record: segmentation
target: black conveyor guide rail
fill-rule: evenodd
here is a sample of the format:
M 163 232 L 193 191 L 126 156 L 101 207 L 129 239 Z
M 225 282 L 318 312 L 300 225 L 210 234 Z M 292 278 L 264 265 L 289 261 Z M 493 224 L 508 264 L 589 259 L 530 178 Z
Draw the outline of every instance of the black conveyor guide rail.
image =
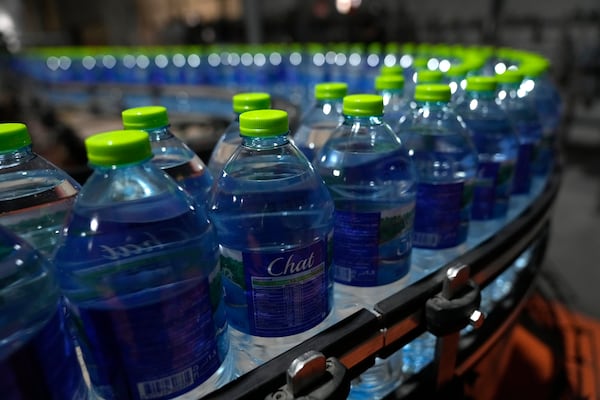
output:
M 426 330 L 424 316 L 425 302 L 440 292 L 447 267 L 456 263 L 470 265 L 472 279 L 482 288 L 489 284 L 502 272 L 526 249 L 541 237 L 547 236 L 552 205 L 557 195 L 561 180 L 560 167 L 557 166 L 547 180 L 543 191 L 523 212 L 503 227 L 493 236 L 428 276 L 414 283 L 375 305 L 374 312 L 362 309 L 313 337 L 208 395 L 202 399 L 261 399 L 285 384 L 285 373 L 292 360 L 310 350 L 322 352 L 326 357 L 337 357 L 350 371 L 350 375 L 353 379 L 373 364 L 375 356 L 386 357 L 414 339 Z M 459 355 L 458 368 L 463 369 L 472 363 L 465 354 Z M 529 291 L 534 275 L 521 287 L 522 297 Z M 512 309 L 512 313 L 503 316 L 508 324 L 510 315 L 514 317 L 517 307 Z M 483 340 L 474 340 L 479 346 Z M 476 352 L 472 344 L 470 353 Z

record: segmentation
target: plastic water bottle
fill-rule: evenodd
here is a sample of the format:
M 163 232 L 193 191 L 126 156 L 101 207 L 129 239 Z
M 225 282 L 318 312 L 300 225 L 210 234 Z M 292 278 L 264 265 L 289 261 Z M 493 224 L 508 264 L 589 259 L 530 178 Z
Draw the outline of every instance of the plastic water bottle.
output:
M 143 130 L 147 132 L 150 138 L 153 155 L 152 162 L 166 172 L 182 186 L 196 200 L 199 205 L 204 206 L 207 202 L 209 193 L 213 180 L 212 175 L 199 157 L 181 140 L 170 131 L 167 110 L 164 106 L 149 106 L 126 109 L 122 113 L 122 121 L 126 130 Z
M 450 85 L 452 95 L 451 99 L 453 104 L 459 104 L 464 100 L 466 85 L 466 78 L 469 71 L 468 65 L 464 64 L 454 64 L 446 71 L 445 75 L 448 81 L 449 87 Z
M 65 400 L 87 399 L 89 391 L 84 381 L 76 353 L 65 326 L 64 315 L 59 305 L 59 291 L 48 261 L 29 244 L 4 228 L 0 227 L 0 312 L 0 392 L 3 400 L 36 399 Z
M 288 114 L 281 110 L 258 110 L 244 113 L 239 117 L 242 143 L 225 166 L 223 172 L 217 179 L 213 191 L 210 215 L 216 226 L 220 244 L 226 309 L 231 328 L 232 349 L 235 353 L 237 373 L 242 374 L 315 334 L 327 325 L 332 307 L 332 277 L 328 252 L 328 245 L 333 223 L 333 203 L 326 187 L 307 159 L 288 138 Z
M 214 389 L 230 379 L 231 364 L 227 359 L 228 341 L 221 286 L 218 249 L 214 229 L 205 212 L 177 183 L 150 161 L 152 153 L 149 137 L 145 131 L 111 131 L 91 136 L 85 142 L 89 161 L 94 170 L 82 188 L 72 211 L 54 260 L 61 288 L 67 299 L 77 330 L 77 335 L 94 391 L 103 399 L 169 399 L 182 395 L 195 398 Z
M 406 150 L 392 129 L 383 120 L 383 98 L 378 95 L 363 94 L 345 96 L 343 103 L 344 121 L 334 132 L 315 160 L 317 170 L 328 186 L 335 203 L 335 227 L 333 253 L 334 275 L 340 291 L 347 291 L 352 296 L 361 291 L 356 288 L 370 288 L 366 293 L 380 290 L 374 287 L 395 283 L 408 273 L 410 264 L 412 227 L 415 196 L 415 170 Z M 366 296 L 361 299 L 366 304 L 372 304 L 370 297 Z
M 257 93 L 250 92 L 248 93 L 240 93 L 233 96 L 232 100 L 235 116 L 234 120 L 230 123 L 215 145 L 212 152 L 208 163 L 208 167 L 214 178 L 220 175 L 226 162 L 231 156 L 242 142 L 239 129 L 239 117 L 241 113 L 254 110 L 267 109 L 271 107 L 271 97 L 268 93 L 256 92 Z
M 499 84 L 497 96 L 497 101 L 501 108 L 505 110 L 513 125 L 517 131 L 519 139 L 519 144 L 518 157 L 514 176 L 512 194 L 528 194 L 531 188 L 533 169 L 533 164 L 539 148 L 542 137 L 542 128 L 533 99 L 524 92 L 520 87 L 524 77 L 522 73 L 516 70 L 508 70 L 497 77 Z
M 398 74 L 394 75 L 389 74 L 387 75 L 381 75 L 375 78 L 375 89 L 377 93 L 383 97 L 384 109 L 383 120 L 391 126 L 397 124 L 401 117 L 408 112 L 409 103 L 403 93 L 404 83 L 404 77 Z
M 346 96 L 348 87 L 346 83 L 338 82 L 329 82 L 315 85 L 314 90 L 315 102 L 302 117 L 297 130 L 293 137 L 294 144 L 301 150 L 311 163 L 314 159 L 315 155 L 329 138 L 334 129 L 342 122 L 342 98 Z
M 477 220 L 485 220 L 504 217 L 508 210 L 513 181 L 514 172 L 518 154 L 519 140 L 507 114 L 496 102 L 496 96 L 497 82 L 495 77 L 489 76 L 473 76 L 467 78 L 465 101 L 456 107 L 456 111 L 461 117 L 471 132 L 473 141 L 478 152 L 479 162 L 477 177 L 475 184 L 472 211 L 472 219 Z
M 51 255 L 57 244 L 68 213 L 71 208 L 79 189 L 79 184 L 63 171 L 42 157 L 33 152 L 31 141 L 27 127 L 20 123 L 2 123 L 0 127 L 0 181 L 2 185 L 2 190 L 0 196 L 0 223 L 11 231 L 19 235 L 47 256 Z
M 412 230 L 415 201 L 415 169 L 406 150 L 392 129 L 383 120 L 383 97 L 378 95 L 351 95 L 345 97 L 343 103 L 344 122 L 336 129 L 315 160 L 317 169 L 329 188 L 335 203 L 333 249 L 336 307 L 341 316 L 356 307 L 371 307 L 386 295 L 398 290 L 400 282 L 409 272 L 412 247 Z M 398 384 L 401 371 L 401 358 L 399 354 L 385 360 L 377 359 L 375 365 L 353 382 L 351 398 L 376 398 L 385 394 Z
M 528 59 L 518 67 L 525 76 L 522 86 L 525 91 L 533 97 L 543 129 L 542 138 L 539 149 L 538 156 L 534 165 L 534 174 L 541 176 L 546 175 L 551 169 L 554 163 L 557 143 L 556 142 L 557 133 L 561 120 L 561 102 L 560 95 L 548 77 L 549 63 L 543 59 Z
M 477 154 L 466 127 L 450 105 L 451 93 L 449 85 L 441 84 L 423 84 L 417 86 L 415 92 L 416 108 L 394 128 L 407 148 L 416 166 L 418 183 L 417 188 L 413 243 L 414 247 L 433 249 L 442 249 L 455 247 L 465 242 L 468 232 L 472 199 L 472 189 L 477 170 Z

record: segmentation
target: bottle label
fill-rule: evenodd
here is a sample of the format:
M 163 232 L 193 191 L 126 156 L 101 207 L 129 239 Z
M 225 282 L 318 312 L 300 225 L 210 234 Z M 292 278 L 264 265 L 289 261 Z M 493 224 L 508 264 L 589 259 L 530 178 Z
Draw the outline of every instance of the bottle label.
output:
M 489 161 L 480 161 L 479 163 L 477 179 L 475 183 L 474 194 L 472 209 L 472 219 L 482 220 L 496 218 L 504 216 L 508 209 L 508 202 L 512 187 L 514 171 L 514 162 L 508 163 L 504 163 Z
M 303 332 L 315 326 L 324 320 L 331 310 L 329 295 L 329 266 L 327 254 L 327 240 L 319 240 L 309 246 L 297 249 L 279 252 L 242 252 L 221 246 L 226 304 L 231 308 L 247 308 L 246 315 L 233 314 L 232 326 L 251 335 L 267 337 L 281 337 Z
M 465 216 L 465 209 L 469 211 L 470 197 L 465 195 L 469 192 L 464 182 L 434 184 L 428 183 L 418 183 L 417 189 L 415 219 L 413 239 L 415 247 L 436 249 L 456 246 L 466 239 L 466 232 L 463 228 Z
M 515 166 L 515 170 L 512 193 L 515 194 L 525 194 L 529 193 L 531 187 L 532 173 L 532 165 L 534 154 L 534 143 L 530 142 L 520 143 L 517 162 Z
M 411 233 L 414 216 L 414 201 L 404 206 L 380 212 L 356 212 L 336 210 L 334 216 L 333 256 L 335 268 L 334 276 L 336 281 L 347 285 L 367 287 L 382 285 L 393 282 L 403 277 L 408 272 L 412 245 Z
M 118 304 L 111 304 L 104 308 L 77 307 L 74 311 L 76 321 L 86 334 L 80 341 L 94 388 L 99 395 L 107 399 L 131 398 L 141 400 L 170 398 L 189 391 L 202 383 L 216 371 L 222 361 L 219 356 L 215 336 L 215 326 L 212 316 L 208 279 L 201 279 L 192 288 L 176 293 L 155 293 L 153 302 L 130 308 L 119 308 Z

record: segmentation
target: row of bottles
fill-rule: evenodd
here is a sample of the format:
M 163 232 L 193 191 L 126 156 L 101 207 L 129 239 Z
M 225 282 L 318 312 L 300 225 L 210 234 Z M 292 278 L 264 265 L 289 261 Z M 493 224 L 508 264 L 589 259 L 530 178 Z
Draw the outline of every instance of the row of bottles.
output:
M 286 112 L 270 109 L 269 93 L 240 93 L 232 99 L 236 117 L 215 148 L 208 167 L 187 146 L 171 133 L 165 107 L 144 107 L 122 111 L 124 130 L 97 134 L 85 140 L 88 159 L 94 171 L 82 187 L 34 153 L 24 124 L 3 124 L 0 128 L 2 180 L 6 186 L 0 223 L 29 241 L 43 253 L 31 252 L 27 245 L 7 235 L 5 255 L 23 248 L 38 261 L 25 263 L 48 280 L 37 293 L 48 293 L 43 316 L 35 315 L 29 320 L 6 321 L 7 336 L 19 339 L 2 353 L 2 362 L 25 350 L 46 323 L 65 341 L 62 364 L 72 379 L 70 398 L 81 396 L 83 374 L 73 356 L 72 332 L 93 387 L 89 395 L 109 399 L 166 399 L 182 396 L 201 396 L 281 353 L 360 307 L 371 307 L 379 299 L 399 290 L 412 265 L 413 246 L 433 252 L 462 245 L 468 237 L 470 220 L 503 218 L 512 195 L 528 192 L 512 183 L 516 171 L 525 170 L 524 187 L 532 173 L 545 174 L 547 164 L 531 169 L 523 164 L 544 146 L 540 135 L 533 133 L 522 106 L 507 105 L 530 96 L 537 105 L 537 81 L 529 96 L 518 92 L 526 89 L 521 69 L 500 78 L 468 76 L 462 102 L 454 103 L 449 83 L 423 84 L 430 79 L 439 81 L 440 73 L 420 75 L 411 97 L 403 97 L 404 70 L 391 68 L 373 81 L 380 94 L 348 94 L 347 83 L 315 83 L 315 105 L 307 111 L 297 132 L 290 132 Z M 354 383 L 353 395 L 373 398 L 398 384 L 402 359 L 397 355 L 381 361 Z M 2 269 L 22 274 L 23 255 Z M 15 277 L 19 285 L 32 277 Z M 497 79 L 508 84 L 497 91 Z M 55 276 L 63 297 L 52 283 Z M 32 302 L 31 293 L 20 301 Z
M 306 107 L 315 84 L 327 81 L 346 82 L 351 93 L 365 93 L 373 90 L 374 79 L 382 68 L 403 67 L 407 91 L 412 92 L 416 72 L 426 70 L 442 72 L 446 80 L 451 81 L 471 73 L 499 73 L 529 57 L 541 58 L 535 54 L 508 48 L 493 48 L 473 46 L 389 43 L 385 46 L 376 44 L 369 45 L 334 43 L 325 45 L 312 43 L 307 45 L 291 44 L 271 44 L 259 46 L 227 45 L 206 47 L 192 46 L 162 47 L 59 47 L 35 48 L 18 55 L 14 60 L 13 67 L 23 76 L 36 82 L 60 84 L 74 82 L 92 86 L 114 83 L 149 87 L 159 85 L 208 85 L 229 88 L 239 91 L 264 91 L 288 98 L 295 104 Z

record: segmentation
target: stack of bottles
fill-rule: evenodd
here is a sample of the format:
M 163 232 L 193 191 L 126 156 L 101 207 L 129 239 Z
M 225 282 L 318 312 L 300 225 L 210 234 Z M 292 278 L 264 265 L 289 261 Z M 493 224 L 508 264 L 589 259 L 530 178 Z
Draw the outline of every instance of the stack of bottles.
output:
M 87 155 L 93 173 L 81 187 L 62 171 L 35 154 L 24 124 L 0 124 L 0 179 L 7 188 L 0 197 L 2 277 L 18 279 L 17 259 L 28 265 L 22 280 L 43 296 L 10 297 L 10 285 L 0 288 L 9 300 L 6 316 L 15 310 L 28 310 L 20 325 L 0 321 L 3 344 L 0 363 L 18 374 L 21 354 L 37 354 L 39 365 L 31 379 L 44 382 L 42 398 L 168 399 L 202 396 L 269 360 L 363 307 L 370 309 L 377 302 L 434 271 L 494 233 L 513 214 L 514 205 L 536 193 L 555 160 L 555 142 L 560 119 L 560 101 L 547 76 L 549 64 L 539 56 L 507 49 L 483 56 L 474 49 L 433 46 L 310 46 L 158 49 L 71 49 L 31 51 L 18 65 L 38 81 L 118 82 L 136 84 L 213 84 L 240 90 L 232 99 L 233 120 L 219 140 L 207 165 L 170 130 L 167 109 L 162 106 L 133 107 L 122 112 L 124 130 L 98 133 L 85 140 Z M 403 376 L 417 372 L 432 360 L 435 338 L 427 333 L 385 359 L 381 359 L 352 383 L 351 398 L 382 398 L 401 383 Z M 510 291 L 513 280 L 527 262 L 526 254 L 484 291 L 483 306 L 488 310 Z M 286 111 L 270 109 L 272 96 L 300 97 L 305 109 L 298 128 L 291 132 Z M 0 382 L 11 394 L 25 389 L 9 376 Z M 57 341 L 63 342 L 45 357 L 40 350 Z M 75 347 L 84 355 L 80 366 L 75 355 Z M 60 361 L 61 369 L 48 366 Z

